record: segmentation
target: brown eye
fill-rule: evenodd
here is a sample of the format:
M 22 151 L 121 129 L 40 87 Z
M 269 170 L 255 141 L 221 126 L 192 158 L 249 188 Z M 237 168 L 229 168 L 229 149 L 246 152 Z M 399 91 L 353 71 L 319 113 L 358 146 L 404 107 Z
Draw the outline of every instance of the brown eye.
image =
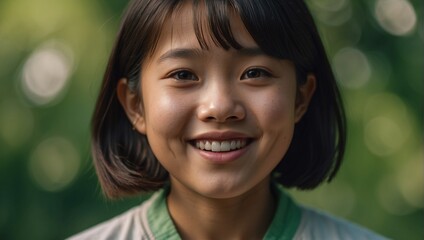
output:
M 194 75 L 194 74 L 189 71 L 185 70 L 180 70 L 182 71 L 175 72 L 172 76 L 174 79 L 179 80 L 190 80 L 194 81 L 199 79 Z
M 242 75 L 241 79 L 258 78 L 265 77 L 269 77 L 272 75 L 267 71 L 262 69 L 256 68 L 254 69 L 250 69 L 248 70 Z

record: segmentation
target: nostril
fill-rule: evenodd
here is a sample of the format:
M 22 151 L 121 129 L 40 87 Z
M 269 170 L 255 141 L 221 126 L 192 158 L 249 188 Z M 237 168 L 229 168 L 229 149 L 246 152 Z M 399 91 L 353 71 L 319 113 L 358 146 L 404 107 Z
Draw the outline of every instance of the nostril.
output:
M 228 120 L 235 120 L 240 119 L 236 116 L 231 116 L 226 119 Z
M 230 116 L 222 120 L 218 120 L 220 119 L 212 116 L 208 116 L 207 118 L 206 116 L 206 120 L 211 121 L 230 121 L 239 120 L 240 118 L 236 116 Z
M 246 113 L 244 107 L 239 103 L 231 101 L 229 105 L 224 103 L 220 104 L 215 103 L 203 104 L 200 105 L 197 111 L 197 116 L 200 120 L 205 121 L 214 121 L 218 122 L 235 121 L 242 120 L 245 116 Z

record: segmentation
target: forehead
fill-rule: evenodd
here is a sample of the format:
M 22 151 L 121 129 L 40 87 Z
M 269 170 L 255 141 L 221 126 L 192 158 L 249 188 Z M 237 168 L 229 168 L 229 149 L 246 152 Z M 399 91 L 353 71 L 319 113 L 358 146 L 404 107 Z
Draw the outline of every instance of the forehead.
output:
M 162 27 L 156 47 L 155 53 L 163 52 L 173 48 L 196 48 L 209 50 L 215 48 L 252 48 L 258 46 L 247 30 L 240 17 L 229 5 L 225 14 L 228 21 L 218 21 L 212 26 L 214 22 L 208 19 L 208 14 L 204 6 L 198 6 L 195 8 L 192 3 L 186 2 L 174 10 L 170 16 L 165 21 Z

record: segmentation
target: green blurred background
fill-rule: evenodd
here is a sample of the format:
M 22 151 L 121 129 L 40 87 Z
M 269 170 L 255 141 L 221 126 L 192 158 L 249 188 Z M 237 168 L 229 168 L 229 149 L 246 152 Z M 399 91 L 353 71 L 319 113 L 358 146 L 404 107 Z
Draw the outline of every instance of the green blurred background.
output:
M 62 239 L 111 217 L 139 203 L 143 197 L 114 201 L 105 200 L 102 195 L 91 163 L 89 145 L 89 124 L 98 89 L 126 1 L 118 0 L 64 0 L 60 1 L 38 0 L 0 0 L 0 239 Z M 348 148 L 344 164 L 336 180 L 310 192 L 289 191 L 302 203 L 320 208 L 358 223 L 394 239 L 423 239 L 424 173 L 422 131 L 423 68 L 423 42 L 424 38 L 423 17 L 423 1 L 416 0 L 308 0 L 309 5 L 318 25 L 343 94 L 347 111 L 349 128 Z

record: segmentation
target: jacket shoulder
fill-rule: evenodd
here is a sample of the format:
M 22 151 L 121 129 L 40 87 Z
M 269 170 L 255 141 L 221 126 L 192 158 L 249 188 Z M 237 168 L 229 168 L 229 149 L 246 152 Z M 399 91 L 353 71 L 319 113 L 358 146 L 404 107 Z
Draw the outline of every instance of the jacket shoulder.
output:
M 376 240 L 383 240 L 388 239 L 356 224 L 350 222 L 316 210 L 308 208 L 302 208 L 302 215 L 301 222 L 297 231 L 294 239 L 353 239 Z
M 90 239 L 105 240 L 112 239 L 116 240 L 139 239 L 153 239 L 153 235 L 149 227 L 147 219 L 147 214 L 146 212 L 150 204 L 150 201 L 147 201 L 138 206 L 131 209 L 125 212 L 124 213 L 104 222 L 94 226 L 82 232 L 68 238 L 68 240 L 86 240 Z

